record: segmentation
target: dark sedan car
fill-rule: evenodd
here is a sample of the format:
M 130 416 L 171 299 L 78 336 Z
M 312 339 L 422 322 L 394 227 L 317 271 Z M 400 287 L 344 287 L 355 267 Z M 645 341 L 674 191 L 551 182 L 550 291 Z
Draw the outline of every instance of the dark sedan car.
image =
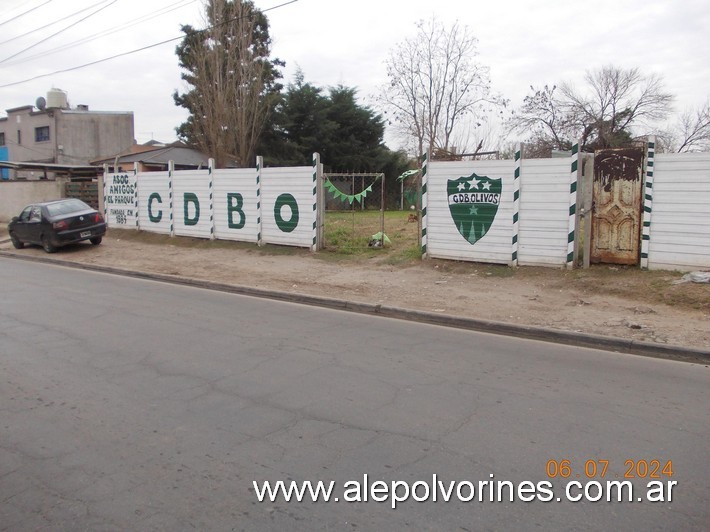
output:
M 106 231 L 106 224 L 102 215 L 87 204 L 77 199 L 62 199 L 54 201 L 33 204 L 25 207 L 19 216 L 12 219 L 8 226 L 10 237 L 15 248 L 20 249 L 27 243 L 41 245 L 47 253 L 52 253 L 62 246 L 73 243 L 88 240 L 95 245 L 100 244 Z

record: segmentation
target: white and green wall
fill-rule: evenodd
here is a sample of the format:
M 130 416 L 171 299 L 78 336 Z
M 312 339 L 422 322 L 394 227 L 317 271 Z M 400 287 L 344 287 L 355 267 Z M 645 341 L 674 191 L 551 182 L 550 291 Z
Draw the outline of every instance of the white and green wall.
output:
M 514 160 L 470 161 L 466 162 L 432 162 L 425 165 L 422 203 L 426 210 L 422 218 L 423 252 L 427 257 L 515 265 L 567 265 L 573 262 L 575 241 L 577 152 L 572 158 L 523 160 L 518 152 Z
M 316 250 L 321 247 L 322 209 L 317 208 L 323 196 L 322 173 L 319 157 L 315 153 L 311 167 L 263 168 L 259 157 L 256 168 L 240 169 L 215 169 L 197 170 L 137 173 L 103 174 L 103 202 L 106 218 L 111 228 L 137 229 L 164 234 L 210 239 L 214 238 L 265 244 L 277 244 L 304 247 Z

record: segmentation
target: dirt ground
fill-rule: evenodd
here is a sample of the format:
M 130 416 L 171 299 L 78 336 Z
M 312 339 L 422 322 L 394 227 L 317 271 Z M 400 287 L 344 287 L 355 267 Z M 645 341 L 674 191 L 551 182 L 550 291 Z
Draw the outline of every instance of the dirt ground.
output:
M 268 289 L 420 310 L 456 316 L 477 318 L 710 350 L 710 285 L 693 283 L 673 284 L 684 275 L 678 272 L 650 271 L 612 266 L 599 266 L 586 270 L 566 270 L 553 268 L 500 266 L 437 260 L 393 259 L 385 251 L 351 257 L 325 251 L 314 254 L 304 250 L 272 246 L 260 248 L 249 244 L 170 237 L 143 232 L 111 230 L 100 247 L 84 243 L 61 249 L 57 254 L 47 255 L 37 246 L 14 251 L 4 226 L 0 232 L 0 249 L 24 255 L 53 257 L 58 259 Z

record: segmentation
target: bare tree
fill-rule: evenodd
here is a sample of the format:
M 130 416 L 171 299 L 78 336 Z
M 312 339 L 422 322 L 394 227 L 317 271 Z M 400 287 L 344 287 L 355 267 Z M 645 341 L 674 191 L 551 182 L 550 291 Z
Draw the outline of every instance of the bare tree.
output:
M 525 97 L 521 109 L 513 111 L 508 123 L 512 130 L 517 130 L 529 134 L 529 140 L 526 146 L 526 156 L 531 157 L 540 157 L 549 156 L 551 150 L 567 150 L 571 148 L 574 135 L 574 127 L 572 118 L 567 112 L 557 90 L 557 86 L 545 86 L 540 90 L 530 86 L 532 93 Z
M 379 100 L 391 113 L 395 125 L 415 140 L 417 153 L 437 148 L 446 151 L 450 151 L 453 136 L 458 126 L 468 117 L 476 118 L 487 104 L 501 102 L 492 96 L 488 69 L 472 60 L 476 56 L 477 39 L 470 34 L 467 27 L 461 27 L 457 22 L 448 28 L 434 18 L 428 22 L 420 21 L 417 25 L 417 34 L 396 46 L 386 62 L 389 83 L 381 88 Z
M 683 152 L 702 151 L 710 150 L 710 99 L 704 105 L 699 108 L 684 112 L 679 118 L 677 128 L 676 127 L 678 142 L 675 150 L 679 153 Z
M 662 78 L 657 75 L 643 76 L 637 68 L 623 69 L 612 66 L 605 66 L 598 70 L 587 72 L 585 78 L 585 92 L 579 92 L 571 85 L 565 82 L 560 89 L 563 95 L 563 108 L 581 133 L 582 147 L 593 142 L 598 148 L 615 147 L 628 141 L 631 137 L 630 127 L 634 124 L 650 127 L 652 123 L 666 118 L 670 112 L 674 96 L 664 91 Z
M 581 148 L 591 150 L 600 148 L 619 147 L 631 144 L 635 128 L 645 128 L 640 133 L 647 133 L 654 123 L 666 118 L 670 112 L 674 96 L 664 91 L 662 77 L 655 75 L 643 76 L 638 69 L 623 69 L 612 66 L 606 66 L 600 69 L 586 73 L 584 86 L 580 90 L 569 83 L 561 84 L 557 93 L 555 87 L 536 90 L 531 87 L 534 93 L 526 97 L 522 106 L 509 122 L 512 129 L 523 132 L 533 131 L 528 141 L 540 151 L 547 149 L 568 149 L 575 140 L 581 140 Z
M 190 119 L 177 130 L 180 136 L 213 156 L 218 167 L 223 167 L 231 157 L 241 166 L 252 165 L 256 146 L 274 102 L 273 97 L 280 87 L 275 81 L 280 75 L 274 67 L 284 64 L 277 60 L 269 61 L 270 41 L 266 17 L 250 1 L 234 0 L 209 0 L 205 7 L 207 29 L 198 32 L 184 26 L 186 37 L 176 50 L 185 71 L 181 76 L 193 88 L 184 95 L 174 94 L 176 104 L 186 107 L 191 113 Z

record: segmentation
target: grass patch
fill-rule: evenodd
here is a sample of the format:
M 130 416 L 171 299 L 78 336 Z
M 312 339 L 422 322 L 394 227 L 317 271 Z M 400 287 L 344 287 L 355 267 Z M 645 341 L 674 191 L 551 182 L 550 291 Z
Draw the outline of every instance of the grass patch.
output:
M 371 248 L 369 243 L 373 236 L 382 230 L 382 213 L 378 211 L 349 211 L 347 212 L 327 212 L 325 216 L 325 250 L 331 253 L 352 257 L 370 257 L 375 255 L 382 256 L 384 260 L 397 262 L 421 257 L 418 251 L 418 230 L 417 223 L 409 222 L 409 211 L 385 211 L 384 216 L 384 233 L 391 241 L 382 248 Z

